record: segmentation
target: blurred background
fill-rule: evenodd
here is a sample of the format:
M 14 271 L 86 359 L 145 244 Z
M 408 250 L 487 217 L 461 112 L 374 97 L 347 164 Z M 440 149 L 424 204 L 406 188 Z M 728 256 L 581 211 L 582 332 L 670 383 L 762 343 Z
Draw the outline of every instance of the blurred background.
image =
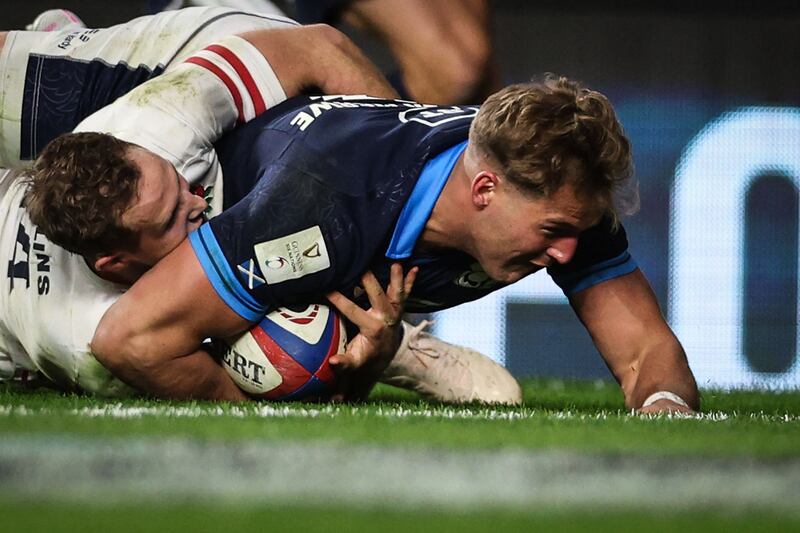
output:
M 641 211 L 625 222 L 634 256 L 652 284 L 666 315 L 685 347 L 700 385 L 783 388 L 800 386 L 800 360 L 798 353 L 798 189 L 800 174 L 800 3 L 774 0 L 753 2 L 717 1 L 546 1 L 498 0 L 486 15 L 487 33 L 493 35 L 494 80 L 507 84 L 551 72 L 579 79 L 610 97 L 631 139 L 641 195 Z M 473 304 L 436 315 L 436 332 L 451 341 L 473 346 L 503 361 L 515 374 L 612 379 L 565 299 L 543 274 Z M 153 9 L 153 2 L 134 0 L 27 1 L 3 0 L 2 29 L 22 28 L 44 9 L 62 7 L 75 11 L 92 28 L 125 21 Z M 383 40 L 342 23 L 341 27 L 389 74 L 398 70 L 392 51 Z M 431 48 L 428 60 L 446 62 L 445 49 Z M 419 27 L 412 24 L 398 32 L 413 42 Z M 276 2 L 292 15 L 297 11 L 294 3 Z M 357 18 L 343 18 L 364 28 Z

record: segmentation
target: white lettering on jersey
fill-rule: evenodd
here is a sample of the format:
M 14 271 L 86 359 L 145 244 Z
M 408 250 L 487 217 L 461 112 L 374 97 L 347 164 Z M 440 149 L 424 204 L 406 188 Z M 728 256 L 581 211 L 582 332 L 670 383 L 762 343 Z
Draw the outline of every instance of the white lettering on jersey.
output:
M 382 101 L 373 97 L 362 95 L 329 95 L 311 97 L 317 101 L 308 105 L 306 110 L 298 112 L 289 123 L 304 131 L 320 116 L 325 112 L 332 109 L 375 108 L 410 108 L 414 110 L 434 108 L 434 105 L 418 103 L 404 100 Z M 401 122 L 407 122 L 401 116 L 406 111 L 402 111 L 399 116 Z
M 401 123 L 413 122 L 417 122 L 426 126 L 433 127 L 456 120 L 473 119 L 477 114 L 479 108 L 476 106 L 451 106 L 449 107 L 438 107 L 434 109 L 427 108 L 423 109 L 415 109 L 405 110 L 400 113 L 398 117 Z

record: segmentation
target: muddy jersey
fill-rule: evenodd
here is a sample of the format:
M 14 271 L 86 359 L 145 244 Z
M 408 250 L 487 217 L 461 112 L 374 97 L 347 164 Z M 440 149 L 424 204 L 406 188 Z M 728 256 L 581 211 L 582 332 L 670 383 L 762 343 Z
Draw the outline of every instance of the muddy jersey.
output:
M 458 251 L 430 254 L 419 254 L 414 247 L 457 159 L 465 147 L 471 121 L 479 108 L 472 106 L 437 107 L 402 101 L 388 101 L 348 96 L 293 98 L 226 136 L 216 147 L 226 176 L 226 188 L 241 187 L 252 189 L 244 198 L 189 236 L 192 246 L 216 292 L 236 313 L 254 322 L 275 306 L 318 300 L 335 288 L 367 307 L 367 298 L 356 289 L 362 274 L 371 269 L 385 286 L 392 261 L 401 260 L 407 269 L 418 264 L 420 270 L 406 309 L 410 311 L 436 311 L 479 298 L 504 286 L 487 277 L 475 259 Z M 613 231 L 606 221 L 581 236 L 574 260 L 550 273 L 567 294 L 633 271 L 637 267 L 628 252 L 625 230 Z
M 49 242 L 31 223 L 21 206 L 25 185 L 16 173 L 3 171 L 0 254 L 9 265 L 0 313 L 0 377 L 7 377 L 18 369 L 38 370 L 57 382 L 76 385 L 86 391 L 108 395 L 126 394 L 130 390 L 113 378 L 91 356 L 88 345 L 104 312 L 120 296 L 122 288 L 98 278 L 79 255 L 72 254 Z M 211 144 L 222 132 L 250 119 L 286 97 L 265 57 L 246 41 L 232 36 L 223 38 L 190 55 L 159 77 L 135 89 L 80 124 L 79 130 L 108 132 L 147 148 L 171 161 L 199 195 L 203 194 L 209 202 L 209 216 L 213 216 L 222 204 L 221 176 Z
M 0 357 L 12 360 L 17 368 L 40 371 L 56 383 L 66 386 L 77 385 L 86 391 L 102 391 L 112 395 L 129 392 L 126 386 L 112 378 L 90 353 L 89 344 L 96 326 L 106 309 L 121 295 L 123 288 L 97 277 L 79 257 L 51 243 L 30 220 L 22 204 L 25 186 L 13 170 L 0 173 L 0 212 L 4 215 L 0 221 L 0 249 L 7 260 L 0 289 Z
M 0 168 L 18 168 L 29 163 L 51 139 L 74 128 L 83 119 L 140 84 L 159 75 L 201 49 L 226 36 L 253 30 L 296 25 L 294 21 L 277 15 L 245 13 L 234 9 L 215 7 L 195 7 L 138 18 L 126 23 L 102 29 L 79 29 L 50 32 L 13 31 L 8 33 L 6 42 L 0 53 Z

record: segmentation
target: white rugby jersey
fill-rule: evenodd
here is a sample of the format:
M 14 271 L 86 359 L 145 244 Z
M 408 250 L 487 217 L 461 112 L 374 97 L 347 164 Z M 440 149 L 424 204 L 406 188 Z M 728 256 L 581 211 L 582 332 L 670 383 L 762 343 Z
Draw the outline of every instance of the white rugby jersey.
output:
M 0 249 L 7 264 L 0 289 L 0 357 L 9 358 L 17 368 L 40 371 L 53 381 L 67 388 L 76 385 L 88 391 L 99 391 L 111 395 L 129 392 L 126 386 L 111 377 L 89 352 L 89 344 L 98 323 L 105 311 L 123 292 L 124 288 L 101 279 L 92 272 L 81 257 L 52 244 L 31 221 L 21 204 L 26 187 L 15 171 L 3 171 L 0 175 L 0 214 Z
M 52 32 L 10 31 L 0 54 L 0 147 L 0 166 L 6 168 L 23 168 L 57 134 L 72 130 L 82 119 L 111 102 L 134 87 L 182 62 L 197 51 L 226 36 L 253 30 L 296 26 L 296 22 L 278 15 L 248 13 L 223 7 L 196 7 L 141 17 L 125 23 L 102 29 L 74 29 Z
M 49 242 L 30 221 L 21 205 L 25 187 L 16 173 L 4 171 L 0 200 L 0 257 L 8 261 L 9 269 L 0 303 L 0 374 L 4 367 L 8 376 L 11 361 L 14 367 L 40 371 L 57 383 L 74 384 L 89 392 L 105 395 L 130 394 L 131 390 L 110 375 L 90 354 L 89 343 L 104 312 L 125 289 L 95 276 L 82 257 L 70 253 Z M 186 60 L 161 76 L 139 87 L 84 121 L 78 129 L 82 131 L 105 131 L 144 147 L 171 161 L 193 186 L 203 186 L 210 206 L 209 216 L 217 215 L 222 205 L 221 171 L 211 144 L 225 131 L 285 99 L 285 95 L 269 64 L 253 46 L 238 37 L 227 37 L 190 56 Z

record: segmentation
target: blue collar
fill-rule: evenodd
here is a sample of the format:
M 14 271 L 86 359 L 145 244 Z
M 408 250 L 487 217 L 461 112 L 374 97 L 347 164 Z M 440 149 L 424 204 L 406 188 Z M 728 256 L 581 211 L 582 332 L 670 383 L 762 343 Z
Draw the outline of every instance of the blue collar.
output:
M 386 254 L 389 259 L 403 259 L 411 256 L 417 240 L 422 232 L 456 162 L 467 146 L 466 140 L 445 150 L 426 163 L 408 200 L 400 214 Z

